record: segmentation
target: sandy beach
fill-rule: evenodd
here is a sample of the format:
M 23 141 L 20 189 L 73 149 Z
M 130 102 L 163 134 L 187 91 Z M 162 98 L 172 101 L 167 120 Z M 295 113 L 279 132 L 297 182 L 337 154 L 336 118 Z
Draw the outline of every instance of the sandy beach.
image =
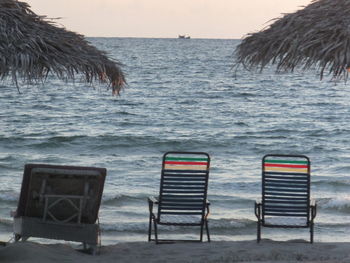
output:
M 346 263 L 350 262 L 350 243 L 318 243 L 310 244 L 300 240 L 296 240 L 285 242 L 276 242 L 268 240 L 263 240 L 259 245 L 253 240 L 251 241 L 220 241 L 208 243 L 182 243 L 157 245 L 153 243 L 141 242 L 131 242 L 101 247 L 99 255 L 94 256 L 85 254 L 78 251 L 68 244 L 41 244 L 30 242 L 26 242 L 12 243 L 5 247 L 0 247 L 0 262 L 105 262 L 195 262 L 277 262 L 281 263 L 294 262 L 326 262 L 333 263 L 342 262 Z

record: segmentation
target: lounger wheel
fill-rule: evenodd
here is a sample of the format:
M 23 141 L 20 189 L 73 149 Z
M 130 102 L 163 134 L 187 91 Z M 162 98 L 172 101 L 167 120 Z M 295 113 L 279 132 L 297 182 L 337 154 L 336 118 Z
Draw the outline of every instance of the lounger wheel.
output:
M 21 235 L 19 234 L 15 234 L 14 238 L 15 242 L 17 242 L 21 239 Z
M 23 242 L 27 241 L 29 238 L 28 236 L 23 236 L 19 234 L 15 234 L 15 242 L 17 242 L 21 240 Z

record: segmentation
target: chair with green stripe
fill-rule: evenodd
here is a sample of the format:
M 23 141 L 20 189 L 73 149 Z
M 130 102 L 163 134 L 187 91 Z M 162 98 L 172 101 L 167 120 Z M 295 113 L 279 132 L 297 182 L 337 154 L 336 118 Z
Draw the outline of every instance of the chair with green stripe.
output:
M 269 154 L 264 156 L 262 160 L 262 201 L 255 203 L 255 214 L 258 219 L 257 226 L 257 241 L 260 242 L 261 238 L 261 227 L 292 228 L 310 228 L 310 242 L 313 243 L 313 237 L 314 219 L 316 215 L 316 204 L 310 200 L 310 162 L 309 158 L 303 155 L 273 155 Z
M 203 232 L 205 227 L 208 241 L 210 243 L 210 237 L 208 227 L 209 203 L 207 199 L 208 180 L 209 174 L 210 158 L 207 153 L 199 152 L 166 152 L 163 157 L 160 184 L 159 196 L 155 197 L 148 197 L 150 215 L 149 220 L 149 230 L 148 241 L 156 241 L 157 244 L 162 242 L 187 241 L 192 241 L 203 242 Z M 198 240 L 186 240 L 160 239 L 158 236 L 158 225 L 173 226 L 198 226 L 200 236 Z M 157 213 L 153 212 L 154 205 L 158 206 Z M 151 237 L 154 232 L 154 238 Z

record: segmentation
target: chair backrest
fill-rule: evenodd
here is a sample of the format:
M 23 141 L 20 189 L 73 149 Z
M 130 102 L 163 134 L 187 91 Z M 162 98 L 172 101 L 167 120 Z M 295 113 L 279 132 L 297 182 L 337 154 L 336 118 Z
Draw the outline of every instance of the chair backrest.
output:
M 199 152 L 168 152 L 164 154 L 161 175 L 160 189 L 158 211 L 158 218 L 161 223 L 162 217 L 164 215 L 170 216 L 179 215 L 195 216 L 199 217 L 203 220 L 207 195 L 208 182 L 210 162 L 210 158 L 207 153 Z
M 68 166 L 37 164 L 26 164 L 24 168 L 24 172 L 20 196 L 16 217 L 34 217 L 54 221 L 61 223 L 86 223 L 93 224 L 97 220 L 104 184 L 106 173 L 106 168 Z
M 303 155 L 267 155 L 263 157 L 262 164 L 262 210 L 263 222 L 266 217 L 284 217 L 305 218 L 307 223 L 309 222 L 310 200 L 310 162 L 309 158 Z

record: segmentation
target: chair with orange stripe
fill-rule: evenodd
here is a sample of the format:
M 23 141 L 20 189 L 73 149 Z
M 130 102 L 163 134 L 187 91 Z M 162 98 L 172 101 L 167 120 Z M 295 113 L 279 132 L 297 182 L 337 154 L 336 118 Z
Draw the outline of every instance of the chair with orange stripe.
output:
M 157 244 L 161 242 L 186 241 L 193 241 L 202 242 L 203 238 L 203 231 L 205 226 L 208 242 L 210 242 L 210 237 L 208 227 L 209 203 L 207 200 L 207 193 L 209 172 L 210 158 L 207 153 L 199 152 L 166 152 L 163 157 L 160 185 L 159 197 L 152 197 L 148 198 L 150 215 L 149 220 L 149 232 L 148 241 L 156 241 Z M 199 240 L 180 240 L 158 239 L 158 225 L 179 226 L 198 226 L 200 231 L 200 236 Z M 154 205 L 158 205 L 157 213 L 152 212 Z M 154 240 L 151 236 L 154 231 Z M 152 222 L 154 226 L 154 230 L 152 231 Z
M 316 203 L 311 203 L 310 194 L 310 162 L 309 158 L 303 155 L 264 155 L 262 162 L 262 202 L 255 202 L 255 214 L 258 219 L 257 226 L 257 241 L 260 242 L 261 238 L 261 227 L 300 228 L 310 228 L 310 242 L 313 243 L 313 237 L 314 219 L 316 215 Z

